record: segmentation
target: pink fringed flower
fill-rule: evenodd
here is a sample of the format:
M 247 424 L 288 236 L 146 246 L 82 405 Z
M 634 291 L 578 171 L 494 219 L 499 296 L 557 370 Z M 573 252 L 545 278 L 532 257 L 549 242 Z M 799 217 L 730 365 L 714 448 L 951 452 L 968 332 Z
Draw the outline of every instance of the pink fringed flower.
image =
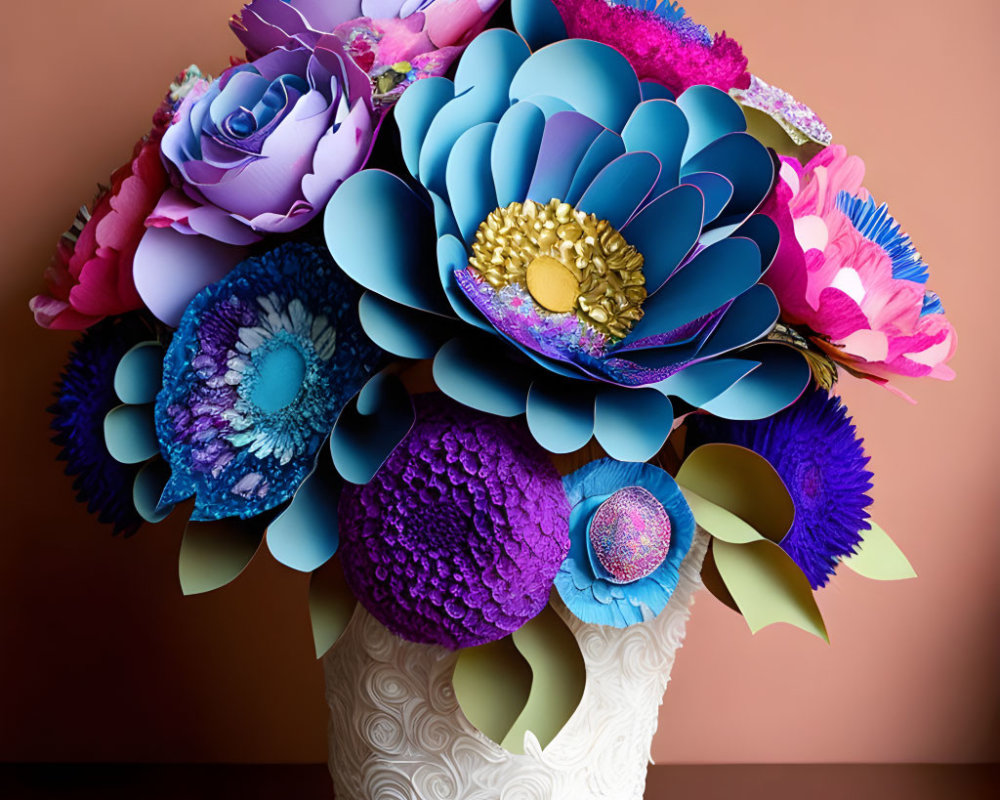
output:
M 848 371 L 884 384 L 894 376 L 953 378 L 955 372 L 944 363 L 955 353 L 956 335 L 936 295 L 926 290 L 927 270 L 917 251 L 884 206 L 877 206 L 863 187 L 864 165 L 860 158 L 848 155 L 843 146 L 829 146 L 803 167 L 794 159 L 783 158 L 780 183 L 763 211 L 774 218 L 783 234 L 778 256 L 763 280 L 776 292 L 785 322 L 810 328 L 816 344 Z
M 107 317 L 138 309 L 143 306 L 133 280 L 133 259 L 139 242 L 145 231 L 145 220 L 167 187 L 167 176 L 160 159 L 160 140 L 171 116 L 171 104 L 166 100 L 156 114 L 152 131 L 136 144 L 130 161 L 111 174 L 110 187 L 102 188 L 89 209 L 83 207 L 72 229 L 61 238 L 45 277 L 48 292 L 32 298 L 29 305 L 37 324 L 45 328 L 82 330 Z
M 657 3 L 652 0 L 552 0 L 561 15 L 570 37 L 595 40 L 616 48 L 629 60 L 641 80 L 657 81 L 676 94 L 695 84 L 709 84 L 724 91 L 749 88 L 751 75 L 746 71 L 748 62 L 739 44 L 724 34 L 711 35 L 706 28 L 693 22 L 673 0 Z

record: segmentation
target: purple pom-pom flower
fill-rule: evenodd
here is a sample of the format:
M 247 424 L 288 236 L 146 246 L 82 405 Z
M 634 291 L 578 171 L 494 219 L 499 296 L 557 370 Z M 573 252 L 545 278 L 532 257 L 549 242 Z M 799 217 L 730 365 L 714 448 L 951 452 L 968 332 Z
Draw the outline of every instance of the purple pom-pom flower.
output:
M 553 579 L 568 550 L 568 506 L 560 477 L 545 452 L 534 441 L 523 422 L 485 415 L 461 406 L 439 395 L 416 395 L 417 423 L 369 484 L 346 486 L 339 504 L 340 552 L 348 585 L 365 608 L 395 634 L 412 641 L 455 649 L 487 643 L 512 633 L 542 611 L 548 601 Z
M 869 528 L 867 507 L 871 504 L 872 473 L 865 468 L 869 460 L 846 408 L 837 396 L 829 396 L 825 390 L 817 389 L 807 393 L 791 407 L 768 419 L 750 422 L 735 422 L 699 415 L 688 419 L 688 442 L 695 446 L 709 442 L 726 442 L 751 449 L 766 459 L 785 483 L 795 507 L 794 523 L 780 544 L 807 576 L 813 588 L 825 586 L 841 558 L 854 552 L 862 537 L 860 532 Z

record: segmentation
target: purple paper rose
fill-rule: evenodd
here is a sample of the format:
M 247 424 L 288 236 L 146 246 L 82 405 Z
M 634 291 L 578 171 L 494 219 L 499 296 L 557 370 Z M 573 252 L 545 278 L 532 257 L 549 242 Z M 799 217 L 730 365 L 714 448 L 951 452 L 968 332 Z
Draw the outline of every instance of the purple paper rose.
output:
M 341 182 L 363 166 L 370 151 L 376 125 L 369 76 L 353 62 L 336 36 L 322 36 L 309 43 L 273 50 L 250 63 L 234 66 L 212 83 L 202 82 L 185 99 L 162 141 L 162 153 L 176 185 L 165 193 L 146 223 L 155 228 L 171 228 L 183 234 L 200 234 L 231 245 L 248 245 L 268 233 L 285 233 L 302 227 L 319 213 Z

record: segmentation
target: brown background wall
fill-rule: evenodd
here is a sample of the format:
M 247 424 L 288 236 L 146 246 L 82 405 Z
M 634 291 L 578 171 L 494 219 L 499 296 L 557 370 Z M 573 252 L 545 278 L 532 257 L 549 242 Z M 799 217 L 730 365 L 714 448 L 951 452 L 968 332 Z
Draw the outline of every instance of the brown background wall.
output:
M 996 261 L 996 102 L 998 7 L 992 0 L 846 0 L 812 4 L 789 0 L 689 0 L 694 18 L 741 41 L 757 74 L 788 89 L 820 110 L 839 140 L 868 161 L 870 190 L 889 204 L 919 244 L 960 336 L 956 383 L 908 385 L 921 402 L 915 408 L 872 386 L 850 384 L 844 393 L 866 438 L 877 478 L 874 515 L 904 546 L 922 578 L 902 584 L 877 584 L 844 574 L 818 596 L 832 635 L 831 648 L 790 629 L 769 629 L 752 638 L 739 619 L 707 596 L 701 596 L 664 707 L 653 756 L 660 762 L 993 761 L 999 756 L 998 721 L 1000 506 L 998 495 L 997 333 L 992 326 L 1000 290 Z M 146 529 L 131 540 L 114 539 L 76 504 L 49 442 L 44 407 L 72 336 L 35 330 L 26 309 L 56 238 L 81 204 L 128 154 L 172 75 L 192 61 L 215 73 L 240 49 L 225 25 L 238 0 L 48 2 L 6 4 L 0 36 L 2 206 L 0 312 L 0 482 L 5 516 L 0 523 L 0 760 L 305 762 L 326 758 L 322 674 L 312 656 L 306 609 L 306 579 L 261 555 L 235 584 L 208 596 L 182 598 L 175 578 L 180 519 Z

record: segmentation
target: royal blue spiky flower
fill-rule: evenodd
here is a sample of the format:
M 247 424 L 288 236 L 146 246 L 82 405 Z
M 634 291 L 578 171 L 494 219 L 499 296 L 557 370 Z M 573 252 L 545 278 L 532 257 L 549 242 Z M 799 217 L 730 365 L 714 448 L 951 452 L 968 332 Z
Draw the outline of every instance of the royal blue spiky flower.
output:
M 115 370 L 122 356 L 137 343 L 150 337 L 150 329 L 134 315 L 102 322 L 87 329 L 75 343 L 56 389 L 56 401 L 48 410 L 53 416 L 51 427 L 55 432 L 52 441 L 62 448 L 58 458 L 66 462 L 65 473 L 75 478 L 73 484 L 79 502 L 85 502 L 90 513 L 96 514 L 101 522 L 112 525 L 115 532 L 129 536 L 137 531 L 142 521 L 133 504 L 133 484 L 138 467 L 120 463 L 111 456 L 104 442 L 104 419 L 108 412 L 119 404 L 114 385 Z
M 689 417 L 688 438 L 691 447 L 710 442 L 725 442 L 752 449 L 772 465 L 787 487 L 795 508 L 794 523 L 780 544 L 807 576 L 813 588 L 824 587 L 841 558 L 854 552 L 862 538 L 861 531 L 869 529 L 867 508 L 872 502 L 867 493 L 872 487 L 872 473 L 865 468 L 869 460 L 846 408 L 838 398 L 819 388 L 808 392 L 792 406 L 769 419 L 751 422 L 733 422 L 702 415 Z

